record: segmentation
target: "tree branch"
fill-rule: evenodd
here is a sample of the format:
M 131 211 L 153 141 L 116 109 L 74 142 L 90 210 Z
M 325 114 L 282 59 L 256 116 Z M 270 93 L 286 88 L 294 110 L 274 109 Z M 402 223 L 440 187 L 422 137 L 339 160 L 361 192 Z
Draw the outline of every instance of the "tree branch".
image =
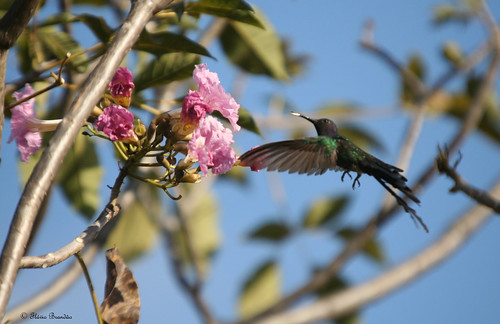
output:
M 156 9 L 160 6 L 168 4 L 167 0 L 140 0 L 133 2 L 130 13 L 98 64 L 84 84 L 78 97 L 74 100 L 73 105 L 52 137 L 39 162 L 35 167 L 24 190 L 14 215 L 6 242 L 3 249 L 0 261 L 0 271 L 2 275 L 0 285 L 0 319 L 4 316 L 6 306 L 10 297 L 17 274 L 21 259 L 24 254 L 34 221 L 44 195 L 51 185 L 58 170 L 75 139 L 83 123 L 90 114 L 94 106 L 103 94 L 117 67 L 133 45 Z
M 110 204 L 103 210 L 96 221 L 85 229 L 85 230 L 68 244 L 54 252 L 39 256 L 24 256 L 21 260 L 19 268 L 46 268 L 57 264 L 67 259 L 76 253 L 81 251 L 88 243 L 93 241 L 97 236 L 102 228 L 121 211 L 119 206 Z
M 500 200 L 495 199 L 487 192 L 483 190 L 478 189 L 472 186 L 463 179 L 461 175 L 456 172 L 456 167 L 459 163 L 460 159 L 455 162 L 453 167 L 449 165 L 448 154 L 440 148 L 438 148 L 439 152 L 436 162 L 439 173 L 445 174 L 455 182 L 455 184 L 450 190 L 450 192 L 454 192 L 461 191 L 471 198 L 480 204 L 481 204 L 492 209 L 495 213 L 500 214 Z
M 36 294 L 32 296 L 27 300 L 11 309 L 6 313 L 5 318 L 9 323 L 12 323 L 21 320 L 20 315 L 23 311 L 24 312 L 29 314 L 49 304 L 63 293 L 74 284 L 75 281 L 81 276 L 82 272 L 81 268 L 76 259 L 63 273 Z M 100 250 L 101 246 L 98 244 L 90 244 L 84 252 L 83 255 L 86 264 L 91 264 Z
M 292 324 L 317 322 L 323 320 L 339 318 L 363 306 L 384 296 L 419 277 L 448 257 L 465 243 L 468 238 L 479 229 L 491 215 L 491 211 L 483 206 L 475 206 L 458 220 L 441 236 L 439 240 L 422 252 L 389 271 L 384 273 L 378 277 L 367 282 L 320 299 L 308 305 L 255 322 L 259 324 L 279 324 L 283 323 Z M 492 190 L 493 195 L 500 196 L 500 181 Z

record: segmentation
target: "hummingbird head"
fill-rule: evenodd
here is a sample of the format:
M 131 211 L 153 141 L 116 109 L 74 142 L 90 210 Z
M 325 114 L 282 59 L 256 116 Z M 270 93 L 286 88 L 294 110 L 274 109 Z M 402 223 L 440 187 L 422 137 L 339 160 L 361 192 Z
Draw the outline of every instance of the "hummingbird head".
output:
M 299 113 L 293 112 L 292 111 L 292 115 L 301 117 L 313 123 L 319 136 L 325 136 L 334 137 L 338 135 L 338 130 L 336 125 L 332 120 L 324 118 L 319 119 L 315 119 L 311 118 Z

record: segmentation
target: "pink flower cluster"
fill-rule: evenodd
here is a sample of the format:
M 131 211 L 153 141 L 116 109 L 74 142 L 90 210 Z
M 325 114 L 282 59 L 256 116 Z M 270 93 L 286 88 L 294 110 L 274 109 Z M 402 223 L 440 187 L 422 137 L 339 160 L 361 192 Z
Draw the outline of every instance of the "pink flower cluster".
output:
M 210 166 L 213 174 L 221 174 L 226 172 L 232 168 L 236 159 L 236 155 L 230 144 L 234 144 L 233 137 L 233 133 L 229 129 L 224 127 L 214 116 L 208 116 L 200 120 L 199 127 L 193 132 L 193 136 L 188 145 L 188 157 L 198 160 L 202 172 L 207 175 Z
M 133 124 L 134 116 L 132 113 L 125 108 L 114 104 L 109 105 L 111 106 L 105 108 L 103 112 L 94 123 L 98 130 L 103 132 L 113 141 L 119 141 L 130 138 L 134 138 L 135 136 Z
M 136 139 L 133 126 L 134 116 L 130 111 L 120 105 L 112 104 L 110 106 L 105 108 L 94 124 L 99 131 L 103 131 L 112 141 L 123 141 Z M 130 102 L 131 92 L 135 86 L 132 80 L 134 75 L 125 67 L 119 67 L 113 78 L 109 85 L 110 92 L 118 103 L 122 103 L 127 106 Z
M 183 101 L 181 113 L 181 120 L 185 123 L 197 126 L 188 145 L 189 148 L 188 155 L 191 159 L 198 160 L 201 171 L 207 176 L 209 166 L 214 174 L 221 174 L 226 172 L 232 168 L 236 159 L 236 155 L 234 151 L 231 147 L 233 143 L 233 135 L 231 131 L 223 126 L 222 123 L 212 116 L 205 115 L 214 111 L 219 111 L 222 115 L 228 119 L 235 131 L 239 131 L 241 127 L 237 124 L 239 106 L 231 95 L 227 93 L 221 85 L 217 74 L 206 69 L 206 64 L 200 64 L 195 66 L 193 77 L 198 86 L 199 90 L 197 91 L 190 90 Z
M 36 99 L 32 98 L 11 109 L 12 114 L 11 125 L 11 135 L 7 143 L 11 143 L 15 138 L 16 144 L 21 154 L 21 160 L 24 162 L 28 162 L 30 156 L 39 150 L 42 144 L 42 138 L 40 132 L 32 128 L 33 123 L 37 121 L 33 106 Z M 24 93 L 16 92 L 13 95 L 16 100 L 19 101 L 33 94 L 34 92 L 30 84 L 26 84 Z

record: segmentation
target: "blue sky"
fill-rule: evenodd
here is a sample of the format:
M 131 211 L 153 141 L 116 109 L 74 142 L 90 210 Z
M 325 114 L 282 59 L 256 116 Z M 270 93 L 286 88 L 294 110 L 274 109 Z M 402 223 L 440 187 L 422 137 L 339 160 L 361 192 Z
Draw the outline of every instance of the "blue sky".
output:
M 371 115 L 354 123 L 374 134 L 384 145 L 385 150 L 373 150 L 373 154 L 389 163 L 395 163 L 409 120 L 409 114 L 398 110 L 398 78 L 386 64 L 360 48 L 359 41 L 363 24 L 368 18 L 376 22 L 375 41 L 400 61 L 406 61 L 410 54 L 417 52 L 426 60 L 430 79 L 434 80 L 446 69 L 440 54 L 440 44 L 446 40 L 455 40 L 468 53 L 484 41 L 484 29 L 478 25 L 453 25 L 437 28 L 431 24 L 432 7 L 439 1 L 336 1 L 277 0 L 251 2 L 263 10 L 280 34 L 291 41 L 293 52 L 311 55 L 305 74 L 290 83 L 279 83 L 263 77 L 250 77 L 240 103 L 258 116 L 268 115 L 269 96 L 281 96 L 291 103 L 296 111 L 310 113 L 323 104 L 334 101 L 356 102 Z M 326 232 L 297 237 L 285 245 L 251 244 L 243 238 L 249 230 L 267 220 L 282 217 L 296 225 L 314 197 L 348 194 L 353 198 L 341 222 L 362 225 L 380 206 L 384 191 L 376 181 L 365 176 L 361 178 L 361 187 L 352 192 L 350 184 L 340 182 L 340 174 L 332 173 L 316 177 L 261 172 L 251 174 L 249 187 L 242 188 L 221 180 L 215 186 L 221 212 L 219 220 L 223 236 L 223 245 L 215 257 L 203 295 L 216 316 L 224 320 L 234 319 L 237 298 L 241 284 L 257 265 L 270 258 L 278 258 L 283 271 L 283 290 L 290 291 L 307 279 L 312 268 L 327 263 L 341 248 L 339 241 L 332 240 Z M 362 312 L 365 323 L 495 323 L 500 316 L 497 302 L 500 298 L 500 259 L 494 247 L 498 246 L 499 219 L 494 217 L 457 253 L 440 265 L 404 288 L 366 307 Z M 402 212 L 377 234 L 388 256 L 387 264 L 380 267 L 359 256 L 348 263 L 341 273 L 353 283 L 364 282 L 408 258 L 435 241 L 458 215 L 473 205 L 463 194 L 449 194 L 450 180 L 439 176 L 419 196 L 423 204 L 416 210 L 432 231 L 428 234 L 416 228 L 408 216 Z M 200 323 L 198 315 L 176 283 L 164 249 L 164 242 L 160 239 L 153 250 L 130 265 L 139 285 L 142 301 L 141 322 Z M 56 189 L 46 219 L 30 253 L 41 254 L 55 250 L 79 234 L 87 223 L 66 206 L 60 192 Z M 464 156 L 458 170 L 475 186 L 487 188 L 494 184 L 500 175 L 498 146 L 479 134 L 473 134 L 461 149 Z M 431 117 L 425 123 L 407 174 L 411 185 L 436 153 L 436 145 L 442 144 L 454 134 L 460 125 L 456 122 L 442 117 Z M 17 178 L 18 155 L 13 144 L 6 144 L 9 134 L 7 123 L 2 141 L 1 187 L 0 202 L 3 210 L 0 237 L 4 238 L 21 191 Z M 93 321 L 94 316 L 85 282 L 81 279 L 61 299 L 40 312 L 70 313 L 76 323 Z M 22 270 L 15 285 L 11 306 L 37 291 L 61 272 L 65 264 L 43 270 Z M 218 73 L 223 85 L 228 89 L 237 76 L 235 69 L 224 59 L 218 43 L 208 49 L 218 60 L 204 59 L 210 70 Z M 241 152 L 263 142 L 286 139 L 288 132 L 265 132 L 264 138 L 243 131 L 234 138 Z M 99 299 L 103 296 L 105 261 L 102 255 L 90 268 Z M 109 193 L 104 185 L 112 182 L 117 173 L 116 166 L 108 156 L 102 192 L 105 200 Z M 278 205 L 272 197 L 269 183 L 281 185 L 286 198 Z M 491 11 L 500 19 L 500 3 L 490 0 Z M 100 143 L 100 152 L 106 154 L 108 143 Z M 388 111 L 392 113 L 378 115 L 377 111 Z M 308 134 L 315 134 L 312 124 Z M 294 116 L 283 116 L 294 122 Z M 461 84 L 451 83 L 451 89 Z

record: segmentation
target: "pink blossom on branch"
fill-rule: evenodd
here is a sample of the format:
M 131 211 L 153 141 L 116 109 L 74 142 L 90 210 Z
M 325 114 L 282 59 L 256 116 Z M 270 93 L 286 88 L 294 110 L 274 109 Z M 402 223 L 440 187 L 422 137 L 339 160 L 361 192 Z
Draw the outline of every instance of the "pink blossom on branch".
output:
M 194 127 L 198 126 L 200 119 L 205 117 L 208 110 L 209 112 L 209 108 L 207 104 L 201 97 L 200 93 L 197 91 L 189 90 L 188 95 L 184 98 L 182 106 L 181 115 L 181 121 L 196 126 Z
M 222 123 L 212 116 L 208 116 L 201 119 L 199 123 L 199 127 L 193 132 L 193 136 L 188 145 L 188 159 L 198 160 L 201 170 L 206 176 L 208 173 L 208 168 L 211 168 L 213 174 L 221 174 L 230 170 L 236 161 L 236 155 L 230 144 L 234 144 L 232 131 L 223 126 Z
M 122 141 L 130 139 L 134 140 L 136 137 L 133 124 L 134 116 L 132 113 L 125 108 L 114 104 L 104 109 L 103 113 L 99 116 L 96 122 L 94 123 L 98 130 L 103 132 L 113 141 Z
M 31 121 L 37 120 L 35 114 L 33 107 L 35 100 L 36 99 L 32 98 L 16 106 L 11 109 L 12 114 L 11 125 L 11 135 L 8 141 L 8 143 L 15 139 L 17 147 L 21 154 L 22 161 L 27 162 L 30 156 L 40 149 L 42 142 L 42 138 L 40 132 L 30 129 Z M 34 92 L 30 84 L 26 84 L 24 93 L 16 92 L 13 95 L 16 100 L 19 101 L 33 94 Z
M 193 73 L 193 77 L 198 86 L 200 97 L 206 104 L 207 108 L 207 112 L 211 113 L 215 110 L 220 112 L 224 117 L 228 119 L 235 131 L 239 131 L 241 127 L 237 125 L 239 105 L 230 94 L 226 93 L 223 87 L 221 85 L 217 73 L 211 72 L 206 68 L 206 64 L 200 64 L 195 66 L 195 69 Z
M 113 77 L 109 85 L 109 89 L 111 94 L 117 103 L 124 106 L 128 107 L 130 105 L 130 101 L 132 90 L 135 86 L 133 82 L 133 76 L 131 72 L 125 67 L 119 67 L 117 71 Z

